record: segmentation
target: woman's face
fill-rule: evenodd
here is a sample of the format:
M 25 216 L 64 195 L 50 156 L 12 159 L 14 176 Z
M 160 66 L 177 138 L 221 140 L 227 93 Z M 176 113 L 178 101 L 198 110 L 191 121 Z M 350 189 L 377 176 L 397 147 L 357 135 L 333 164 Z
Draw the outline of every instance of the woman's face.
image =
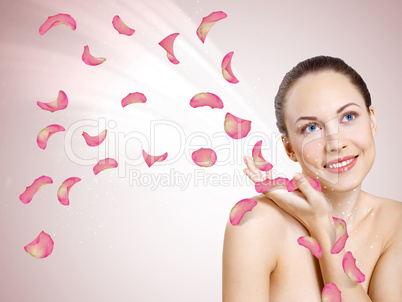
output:
M 286 106 L 285 121 L 288 132 L 288 139 L 283 139 L 286 150 L 290 158 L 299 162 L 305 175 L 312 176 L 319 180 L 325 191 L 329 189 L 340 192 L 349 191 L 359 186 L 368 173 L 374 163 L 375 151 L 374 137 L 377 131 L 377 126 L 373 108 L 370 105 L 370 115 L 367 111 L 363 97 L 359 91 L 345 75 L 331 71 L 323 71 L 316 74 L 309 74 L 299 79 L 288 93 Z

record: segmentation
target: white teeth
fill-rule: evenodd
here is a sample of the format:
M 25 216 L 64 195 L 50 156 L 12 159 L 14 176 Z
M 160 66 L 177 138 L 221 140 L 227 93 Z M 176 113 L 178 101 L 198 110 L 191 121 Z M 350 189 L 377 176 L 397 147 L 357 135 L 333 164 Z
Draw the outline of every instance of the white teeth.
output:
M 351 160 L 343 161 L 343 162 L 330 165 L 328 167 L 332 169 L 335 168 L 339 168 L 347 165 L 353 161 L 353 159 L 349 159 Z

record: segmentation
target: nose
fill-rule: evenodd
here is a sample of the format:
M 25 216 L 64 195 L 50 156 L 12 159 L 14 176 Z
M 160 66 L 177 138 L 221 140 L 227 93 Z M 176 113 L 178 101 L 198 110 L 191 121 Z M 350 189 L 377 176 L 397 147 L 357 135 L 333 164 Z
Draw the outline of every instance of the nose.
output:
M 332 123 L 328 122 L 325 126 L 326 134 L 326 151 L 329 153 L 341 152 L 342 149 L 346 149 L 347 147 L 347 141 L 345 137 L 341 132 L 341 130 L 338 123 Z

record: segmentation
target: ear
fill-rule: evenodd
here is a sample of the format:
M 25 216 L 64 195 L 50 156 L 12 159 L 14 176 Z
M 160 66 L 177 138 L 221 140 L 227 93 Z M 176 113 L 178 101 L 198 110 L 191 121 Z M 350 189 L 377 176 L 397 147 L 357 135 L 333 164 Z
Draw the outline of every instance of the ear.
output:
M 375 112 L 373 106 L 371 106 L 369 107 L 370 113 L 370 122 L 372 131 L 372 135 L 374 136 L 376 135 L 378 131 L 376 118 L 375 116 Z
M 286 152 L 288 156 L 292 161 L 296 162 L 298 161 L 294 152 L 293 151 L 292 147 L 288 138 L 283 135 L 282 134 L 281 139 L 283 144 Z

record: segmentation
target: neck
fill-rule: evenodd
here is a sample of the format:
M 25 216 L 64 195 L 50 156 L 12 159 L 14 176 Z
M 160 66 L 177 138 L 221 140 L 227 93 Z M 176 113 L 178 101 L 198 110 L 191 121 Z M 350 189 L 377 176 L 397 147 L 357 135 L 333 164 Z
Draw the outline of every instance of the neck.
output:
M 365 192 L 361 190 L 361 185 L 350 191 L 342 192 L 336 192 L 329 189 L 323 188 L 322 191 L 330 202 L 332 206 L 332 216 L 337 217 L 342 219 L 346 222 L 348 226 L 353 225 L 357 222 L 358 217 L 359 209 L 361 209 L 361 202 L 364 198 Z

